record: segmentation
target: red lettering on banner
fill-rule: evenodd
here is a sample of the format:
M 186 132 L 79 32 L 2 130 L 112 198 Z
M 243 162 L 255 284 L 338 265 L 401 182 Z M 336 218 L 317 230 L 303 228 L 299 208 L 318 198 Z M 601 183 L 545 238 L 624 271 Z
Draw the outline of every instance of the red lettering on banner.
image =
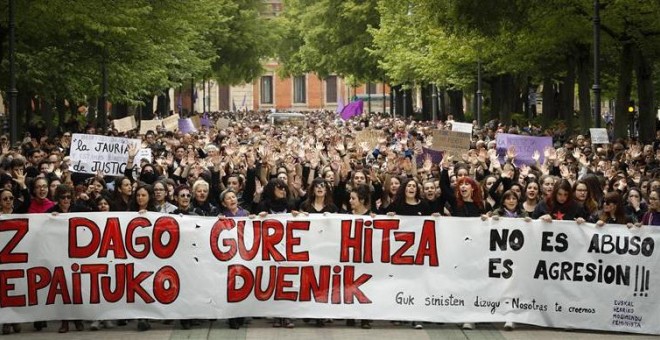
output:
M 108 265 L 104 264 L 87 264 L 81 265 L 80 272 L 83 274 L 88 274 L 89 276 L 90 287 L 89 298 L 89 303 L 96 304 L 100 303 L 100 295 L 99 278 L 100 274 L 107 274 L 108 270 Z
M 415 233 L 411 232 L 394 232 L 394 237 L 396 241 L 404 242 L 403 245 L 392 255 L 391 262 L 393 264 L 414 264 L 414 257 L 410 255 L 404 255 L 412 246 L 414 243 Z
M 376 230 L 381 230 L 382 234 L 381 239 L 381 263 L 390 263 L 390 237 L 391 231 L 399 229 L 399 220 L 373 220 L 373 228 Z
M 120 221 L 117 217 L 107 218 L 103 231 L 91 219 L 76 217 L 69 219 L 69 258 L 87 258 L 93 256 L 98 251 L 97 258 L 107 258 L 109 252 L 113 252 L 113 257 L 119 259 L 127 259 L 129 254 L 132 258 L 145 259 L 151 251 L 157 257 L 163 259 L 172 257 L 177 250 L 180 239 L 180 232 L 178 222 L 174 218 L 168 216 L 158 218 L 155 222 L 150 236 L 134 236 L 137 229 L 151 227 L 151 221 L 144 217 L 138 217 L 130 220 L 126 227 L 126 234 L 122 235 Z M 88 244 L 84 245 L 79 244 L 78 234 L 88 230 L 91 234 L 91 239 Z M 167 243 L 163 243 L 163 237 L 167 233 L 169 237 Z
M 328 303 L 328 295 L 330 280 L 330 266 L 321 266 L 319 269 L 319 276 L 317 280 L 315 276 L 314 267 L 310 266 L 301 267 L 300 293 L 299 301 L 311 301 L 311 297 L 313 294 L 315 302 L 320 303 Z
M 369 304 L 373 302 L 358 288 L 362 285 L 368 281 L 373 275 L 367 274 L 363 274 L 359 276 L 356 280 L 354 280 L 355 268 L 352 266 L 345 266 L 344 269 L 344 304 L 353 304 L 354 298 L 357 298 L 358 302 L 362 304 Z
M 246 221 L 238 221 L 238 227 L 237 231 L 238 235 L 238 242 L 240 257 L 246 260 L 251 260 L 255 258 L 259 250 L 259 245 L 261 242 L 261 233 L 258 225 L 252 222 L 252 228 L 253 232 L 252 237 L 253 239 L 252 244 L 250 249 L 248 251 L 245 242 L 245 229 Z
M 108 218 L 104 229 L 102 238 L 100 246 L 98 253 L 98 258 L 105 258 L 110 249 L 113 253 L 115 258 L 120 259 L 126 259 L 127 257 L 123 241 L 122 240 L 122 235 L 120 227 L 120 223 L 118 218 Z M 128 245 L 128 239 L 127 242 Z
M 302 230 L 307 231 L 309 230 L 310 222 L 308 221 L 288 221 L 286 229 L 286 255 L 287 261 L 302 261 L 306 262 L 309 261 L 309 254 L 307 251 L 299 252 L 294 252 L 293 247 L 302 243 L 299 237 L 294 237 L 293 234 L 294 230 Z
M 156 272 L 153 285 L 154 287 L 154 297 L 162 304 L 169 304 L 175 301 L 179 294 L 180 288 L 180 282 L 178 274 L 174 268 L 170 266 L 166 266 Z
M 180 232 L 178 222 L 172 217 L 167 216 L 158 218 L 155 222 L 153 233 L 153 243 L 152 243 L 154 255 L 162 259 L 167 259 L 174 255 L 179 243 L 180 237 Z M 164 233 L 167 233 L 169 237 L 168 243 L 163 245 L 162 240 Z
M 38 304 L 38 290 L 42 289 L 46 287 L 50 284 L 51 280 L 51 274 L 49 270 L 45 267 L 35 267 L 27 270 L 27 278 L 28 304 L 31 306 Z
M 142 282 L 152 275 L 154 272 L 140 272 L 136 277 L 134 274 L 134 264 L 128 264 L 126 267 L 126 300 L 130 303 L 135 302 L 135 294 L 140 296 L 144 302 L 149 303 L 153 303 L 154 299 L 150 296 L 142 286 Z
M 424 257 L 429 257 L 429 266 L 439 266 L 438 254 L 437 252 L 436 239 L 435 222 L 426 220 L 423 225 L 420 242 L 416 256 L 415 264 L 420 265 L 425 265 Z
M 0 272 L 0 287 L 3 289 L 0 289 L 0 307 L 4 308 L 7 307 L 19 307 L 25 305 L 25 296 L 20 295 L 16 296 L 9 295 L 10 292 L 14 290 L 15 284 L 8 281 L 14 279 L 20 278 L 24 277 L 24 271 L 17 269 L 13 270 L 4 270 Z
M 139 217 L 131 220 L 127 227 L 125 238 L 126 238 L 125 242 L 128 253 L 133 257 L 138 259 L 142 259 L 146 257 L 149 253 L 150 247 L 150 243 L 149 238 L 145 236 L 141 236 L 134 239 L 135 243 L 132 242 L 134 233 L 137 228 L 145 228 L 151 226 L 151 223 L 149 219 L 143 217 Z M 142 246 L 142 250 L 138 251 L 135 248 L 135 246 Z
M 101 289 L 104 299 L 109 302 L 116 302 L 121 300 L 124 295 L 126 288 L 126 265 L 121 264 L 117 264 L 115 267 L 115 272 L 114 276 L 105 276 L 101 277 Z M 116 281 L 114 291 L 111 287 L 113 281 Z
M 428 256 L 430 266 L 438 266 L 438 259 L 436 241 L 435 222 L 430 220 L 424 221 L 418 246 L 415 255 L 404 255 L 415 246 L 416 233 L 411 231 L 395 231 L 399 229 L 400 221 L 395 219 L 364 221 L 360 219 L 354 220 L 345 220 L 341 222 L 340 262 L 373 263 L 373 243 L 374 233 L 380 231 L 381 235 L 380 262 L 401 265 L 424 265 Z M 393 250 L 390 243 L 393 234 L 395 241 L 404 242 L 398 249 Z M 348 255 L 352 252 L 352 258 Z
M 227 286 L 227 301 L 231 303 L 245 300 L 250 294 L 254 285 L 254 278 L 251 271 L 246 267 L 242 265 L 231 265 L 228 267 Z M 240 287 L 236 287 L 237 283 L 236 279 L 240 277 L 244 284 Z
M 362 258 L 362 227 L 363 219 L 358 219 L 354 220 L 345 220 L 341 221 L 341 232 L 340 255 L 340 262 L 347 262 L 351 261 L 349 258 L 349 250 L 352 249 L 353 257 L 352 262 L 356 263 L 360 263 Z M 354 236 L 351 236 L 351 230 L 354 230 Z M 355 223 L 355 228 L 353 228 L 353 223 Z
M 28 253 L 13 253 L 13 251 L 28 232 L 29 228 L 29 223 L 28 219 L 11 219 L 0 222 L 0 232 L 9 231 L 14 231 L 16 232 L 6 245 L 0 252 L 0 264 L 15 263 L 28 263 Z
M 210 238 L 210 244 L 211 250 L 214 256 L 220 261 L 228 261 L 234 257 L 236 253 L 237 249 L 235 240 L 231 239 L 223 239 L 223 246 L 230 248 L 226 251 L 221 251 L 218 245 L 220 236 L 222 231 L 229 230 L 233 229 L 235 225 L 234 219 L 220 218 L 215 223 L 212 228 Z
M 68 250 L 70 258 L 84 258 L 91 257 L 99 246 L 100 242 L 100 230 L 96 224 L 89 219 L 80 217 L 74 217 L 69 219 L 69 231 L 68 236 L 69 240 L 68 244 L 69 244 Z M 80 246 L 78 243 L 78 228 L 86 228 L 91 233 L 92 237 L 90 243 L 85 246 Z
M 264 273 L 264 268 L 260 266 L 256 268 L 256 272 L 254 280 L 259 284 L 254 284 L 255 297 L 260 301 L 264 301 L 268 300 L 272 296 L 275 289 L 276 271 L 276 266 L 270 266 L 269 269 L 268 283 L 265 289 L 262 289 L 263 286 L 262 281 Z
M 268 219 L 261 222 L 262 238 L 262 260 L 265 261 L 273 260 L 278 262 L 287 260 L 284 257 L 275 247 L 278 244 L 284 239 L 284 227 L 280 221 L 272 219 Z M 273 230 L 273 235 L 268 231 Z
M 71 300 L 67 285 L 67 281 L 62 267 L 55 267 L 52 273 L 50 285 L 46 301 L 47 305 L 55 304 L 55 300 L 58 294 L 61 296 L 61 302 L 64 304 L 71 304 Z
M 298 267 L 292 266 L 269 266 L 268 273 L 268 281 L 264 282 L 264 269 L 261 265 L 254 269 L 254 274 L 250 268 L 240 264 L 233 264 L 228 266 L 227 286 L 227 302 L 234 303 L 245 301 L 254 291 L 254 297 L 261 302 L 270 299 L 277 300 L 309 302 L 313 295 L 315 303 L 352 304 L 356 300 L 364 305 L 372 302 L 359 287 L 365 284 L 372 276 L 368 274 L 362 274 L 355 280 L 355 268 L 351 266 L 333 266 L 331 275 L 331 266 L 320 266 L 318 277 L 313 266 Z M 262 287 L 266 283 L 266 288 Z

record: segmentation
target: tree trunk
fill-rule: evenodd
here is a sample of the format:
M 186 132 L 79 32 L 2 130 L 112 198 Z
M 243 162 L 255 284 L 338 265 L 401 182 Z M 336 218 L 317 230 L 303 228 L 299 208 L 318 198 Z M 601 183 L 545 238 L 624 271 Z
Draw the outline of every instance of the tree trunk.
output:
M 492 79 L 491 86 L 491 95 L 490 97 L 491 103 L 490 107 L 491 111 L 491 116 L 493 119 L 497 117 L 498 119 L 500 114 L 502 105 L 502 84 L 501 77 L 497 76 Z
M 633 48 L 632 41 L 628 40 L 623 42 L 619 62 L 619 76 L 614 118 L 614 134 L 615 138 L 626 138 L 627 134 L 627 130 L 629 123 L 629 114 L 627 109 L 630 102 L 632 83 L 633 64 L 631 61 L 633 58 Z
M 573 133 L 573 119 L 574 107 L 575 91 L 574 93 L 575 85 L 575 75 L 576 61 L 574 55 L 568 56 L 566 61 L 567 73 L 559 87 L 560 103 L 560 119 L 564 120 L 569 131 L 569 135 Z
M 514 96 L 515 98 L 514 81 L 512 74 L 507 73 L 498 77 L 501 79 L 501 105 L 499 113 L 499 119 L 501 124 L 510 125 L 511 121 L 511 115 L 514 109 Z
M 592 125 L 592 113 L 590 95 L 591 86 L 590 85 L 591 80 L 590 73 L 591 69 L 590 64 L 590 58 L 589 47 L 585 45 L 578 45 L 577 71 L 578 91 L 580 131 L 580 133 L 587 133 Z
M 144 102 L 144 105 L 141 112 L 141 120 L 148 120 L 153 119 L 153 111 L 154 97 L 150 95 L 149 96 L 145 96 L 142 101 Z
M 449 101 L 450 107 L 449 113 L 453 115 L 454 120 L 461 122 L 465 121 L 465 117 L 463 109 L 463 90 L 448 90 L 447 92 L 449 97 Z
M 432 110 L 433 104 L 432 106 L 433 96 L 433 84 L 421 85 L 422 97 L 422 120 L 430 121 L 432 118 Z
M 654 112 L 654 97 L 653 74 L 653 67 L 640 49 L 636 47 L 634 60 L 635 66 L 635 71 L 637 80 L 638 102 L 639 114 L 638 118 L 639 134 L 639 139 L 645 143 L 651 143 L 655 138 L 656 116 Z
M 556 119 L 555 94 L 554 81 L 548 77 L 543 79 L 543 95 L 542 93 L 543 100 L 542 107 L 543 123 L 544 127 L 549 126 L 552 121 Z
M 447 119 L 447 111 L 448 113 L 447 105 L 447 101 L 445 96 L 446 92 L 443 87 L 442 89 L 438 89 L 439 105 L 438 119 L 442 121 L 446 121 Z

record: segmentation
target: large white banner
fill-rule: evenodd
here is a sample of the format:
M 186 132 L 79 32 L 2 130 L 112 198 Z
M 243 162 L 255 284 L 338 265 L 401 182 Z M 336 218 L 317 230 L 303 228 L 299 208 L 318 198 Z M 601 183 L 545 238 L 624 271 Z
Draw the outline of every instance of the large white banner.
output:
M 631 228 L 614 224 L 602 228 L 559 221 L 549 223 L 511 219 L 484 222 L 477 218 L 390 217 L 384 216 L 357 218 L 348 215 L 284 216 L 261 219 L 221 219 L 158 214 L 114 213 L 47 215 L 9 215 L 0 217 L 0 323 L 63 319 L 190 318 L 223 318 L 243 316 L 409 320 L 443 322 L 497 322 L 510 321 L 544 326 L 660 334 L 660 306 L 656 292 L 660 262 L 654 246 L 660 239 L 660 227 Z
M 72 161 L 70 170 L 75 172 L 95 174 L 99 171 L 106 175 L 117 176 L 123 174 L 128 160 L 128 145 L 132 144 L 139 148 L 140 146 L 140 140 L 117 137 L 83 134 L 73 134 L 70 152 L 70 156 Z

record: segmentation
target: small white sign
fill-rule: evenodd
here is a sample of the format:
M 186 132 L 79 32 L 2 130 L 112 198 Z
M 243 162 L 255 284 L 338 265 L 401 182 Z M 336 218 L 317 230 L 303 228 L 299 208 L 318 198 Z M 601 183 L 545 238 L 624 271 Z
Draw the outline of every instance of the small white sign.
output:
M 607 131 L 605 128 L 590 128 L 591 139 L 591 143 L 594 144 L 608 144 L 610 143 Z
M 468 133 L 472 134 L 473 130 L 473 126 L 472 123 L 467 123 L 455 122 L 455 121 L 451 123 L 452 125 L 452 131 L 454 131 Z

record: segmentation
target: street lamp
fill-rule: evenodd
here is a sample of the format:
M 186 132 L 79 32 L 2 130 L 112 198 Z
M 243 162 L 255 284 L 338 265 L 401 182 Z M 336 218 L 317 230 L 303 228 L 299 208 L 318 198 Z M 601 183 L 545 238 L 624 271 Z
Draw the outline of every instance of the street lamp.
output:
M 592 88 L 594 96 L 594 111 L 596 128 L 601 128 L 601 99 L 600 76 L 599 64 L 600 46 L 600 27 L 599 4 L 599 0 L 594 0 L 593 34 L 594 54 L 594 83 Z
M 479 51 L 478 62 L 478 69 L 477 90 L 477 124 L 480 128 L 482 125 L 482 83 L 481 64 L 480 53 Z
M 17 121 L 17 96 L 16 81 L 15 58 L 15 19 L 16 5 L 15 0 L 9 0 L 9 41 L 8 45 L 9 49 L 9 75 L 10 79 L 8 92 L 9 96 L 9 117 L 11 126 L 10 139 L 12 145 L 18 140 Z

